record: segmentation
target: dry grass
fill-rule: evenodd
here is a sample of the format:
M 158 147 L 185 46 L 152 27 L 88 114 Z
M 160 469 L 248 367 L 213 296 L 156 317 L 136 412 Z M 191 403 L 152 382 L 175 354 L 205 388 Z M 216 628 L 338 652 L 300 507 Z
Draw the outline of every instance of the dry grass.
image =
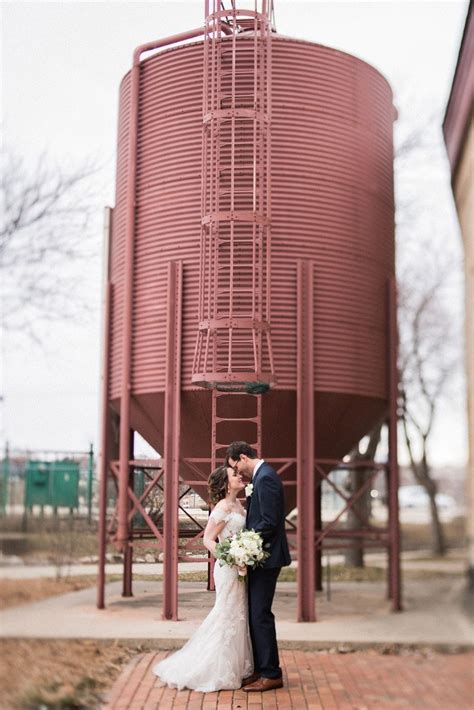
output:
M 0 604 L 3 609 L 37 601 L 53 596 L 62 594 L 73 591 L 77 591 L 92 586 L 96 583 L 96 578 L 92 576 L 81 577 L 57 578 L 38 578 L 22 580 L 14 579 L 4 579 L 0 580 Z
M 100 708 L 105 691 L 110 688 L 128 660 L 144 649 L 138 643 L 121 644 L 87 640 L 67 640 L 55 641 L 35 639 L 27 640 L 0 640 L 0 685 L 1 709 L 6 710 L 70 709 L 83 708 L 89 710 Z
M 342 582 L 375 582 L 382 581 L 385 577 L 385 571 L 377 567 L 363 567 L 359 568 L 353 567 L 347 567 L 342 564 L 332 564 L 330 568 L 330 577 L 331 583 Z M 288 567 L 282 569 L 278 578 L 278 582 L 296 582 L 297 569 Z M 328 572 L 327 568 L 323 568 L 323 581 L 326 581 Z
M 403 523 L 401 526 L 401 538 L 402 550 L 430 549 L 432 542 L 432 534 L 431 525 L 425 524 Z M 448 549 L 454 550 L 464 547 L 466 538 L 466 521 L 464 517 L 457 517 L 450 521 L 442 524 Z
M 21 516 L 9 516 L 0 519 L 0 535 L 4 541 L 3 545 L 7 554 L 15 554 L 22 558 L 26 563 L 41 563 L 48 562 L 62 566 L 67 565 L 68 561 L 76 560 L 84 556 L 97 555 L 98 543 L 97 523 L 93 522 L 89 524 L 87 520 L 73 517 L 53 518 L 40 518 L 31 516 L 28 520 L 27 532 L 23 530 Z M 15 535 L 20 537 L 18 549 L 12 548 L 10 553 L 10 548 L 14 542 L 8 539 Z

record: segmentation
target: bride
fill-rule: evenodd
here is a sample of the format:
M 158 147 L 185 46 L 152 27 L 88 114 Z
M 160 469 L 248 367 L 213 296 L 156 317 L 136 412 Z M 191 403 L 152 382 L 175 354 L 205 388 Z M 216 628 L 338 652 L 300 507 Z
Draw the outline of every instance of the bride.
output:
M 214 568 L 214 577 L 216 593 L 214 607 L 186 644 L 178 651 L 155 665 L 152 672 L 170 687 L 181 689 L 186 688 L 202 692 L 209 692 L 225 689 L 239 689 L 242 685 L 242 681 L 250 678 L 253 672 L 253 657 L 248 622 L 247 585 L 238 580 L 238 574 L 246 571 L 217 563 Z M 230 467 L 220 466 L 210 476 L 208 482 L 210 498 L 215 505 L 209 517 L 203 539 L 205 547 L 214 555 L 216 540 L 220 541 L 238 532 L 244 527 L 246 516 L 245 510 L 237 499 L 237 495 L 245 488 L 242 476 Z

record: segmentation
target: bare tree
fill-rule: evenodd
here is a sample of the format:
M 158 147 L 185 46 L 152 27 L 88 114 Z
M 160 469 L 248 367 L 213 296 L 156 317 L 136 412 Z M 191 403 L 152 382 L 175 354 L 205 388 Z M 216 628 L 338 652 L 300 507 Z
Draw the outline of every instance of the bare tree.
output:
M 363 529 L 365 524 L 369 524 L 371 509 L 371 491 L 369 486 L 347 512 L 346 529 L 355 531 Z M 362 449 L 360 441 L 349 454 L 350 462 L 359 463 L 374 461 L 377 449 L 380 442 L 383 420 L 380 420 L 374 427 L 369 435 L 366 447 Z M 353 495 L 362 489 L 366 483 L 368 476 L 372 474 L 373 469 L 369 466 L 357 466 L 349 470 L 345 486 L 347 492 Z M 345 564 L 356 567 L 364 567 L 364 550 L 361 544 L 354 544 L 363 542 L 361 538 L 354 538 L 352 542 L 355 546 L 345 550 Z
M 446 297 L 450 283 L 459 271 L 459 265 L 446 248 L 436 248 L 443 241 L 438 234 L 439 208 L 432 185 L 443 159 L 438 114 L 424 107 L 415 113 L 423 118 L 409 117 L 404 109 L 397 124 L 395 167 L 397 182 L 397 274 L 399 286 L 399 323 L 401 340 L 399 361 L 401 406 L 400 413 L 404 438 L 415 478 L 425 489 L 429 495 L 433 533 L 433 550 L 440 554 L 446 549 L 436 503 L 436 483 L 433 479 L 429 455 L 429 445 L 436 414 L 454 376 L 459 370 L 459 323 Z M 347 515 L 346 530 L 359 530 L 370 515 L 370 492 L 366 491 Z M 369 434 L 367 449 L 361 452 L 359 443 L 350 453 L 350 461 L 374 460 L 382 429 L 380 422 Z M 362 488 L 370 469 L 358 467 L 349 472 L 345 488 L 353 495 Z M 363 548 L 356 547 L 345 550 L 346 565 L 364 566 Z M 401 98 L 404 106 L 413 106 L 413 97 L 406 96 Z
M 401 275 L 399 289 L 400 354 L 399 360 L 401 417 L 404 437 L 413 474 L 418 483 L 424 487 L 429 497 L 432 525 L 433 553 L 441 555 L 445 553 L 446 545 L 436 503 L 437 485 L 433 478 L 429 455 L 429 444 L 438 410 L 460 366 L 460 330 L 458 321 L 448 309 L 445 299 L 445 288 L 452 276 L 455 266 L 442 254 L 426 250 L 423 262 L 423 276 L 421 280 L 417 268 Z
M 6 330 L 22 332 L 37 340 L 41 340 L 39 322 L 46 320 L 73 320 L 82 318 L 89 308 L 73 285 L 71 265 L 77 260 L 97 259 L 98 253 L 91 241 L 91 217 L 97 209 L 93 179 L 99 169 L 90 159 L 75 167 L 63 168 L 56 166 L 43 154 L 32 171 L 26 170 L 23 160 L 10 153 L 5 153 L 0 187 L 3 207 L 3 218 L 0 233 L 0 261 L 2 273 L 2 324 Z
M 397 125 L 396 159 L 397 197 L 397 272 L 399 288 L 399 311 L 400 347 L 399 360 L 400 382 L 400 413 L 403 435 L 415 480 L 426 489 L 429 498 L 433 533 L 433 552 L 443 554 L 446 547 L 436 503 L 436 482 L 433 478 L 429 450 L 435 420 L 441 404 L 450 392 L 450 388 L 460 369 L 460 319 L 450 299 L 453 283 L 461 272 L 460 265 L 449 245 L 451 238 L 445 236 L 447 220 L 440 213 L 443 206 L 438 203 L 439 178 L 444 157 L 437 112 L 424 108 L 416 113 L 423 118 L 407 120 L 404 110 Z M 370 499 L 368 490 L 347 514 L 346 530 L 359 530 L 370 515 Z M 369 435 L 367 449 L 361 452 L 359 443 L 350 454 L 350 461 L 374 460 L 382 425 L 378 424 Z M 347 475 L 346 488 L 353 495 L 362 488 L 370 469 L 356 467 Z M 363 548 L 355 547 L 346 551 L 345 560 L 347 565 L 364 566 Z M 409 106 L 414 102 L 406 96 L 402 104 Z
M 434 554 L 444 554 L 446 545 L 436 503 L 436 482 L 433 478 L 430 460 L 430 446 L 436 416 L 442 403 L 452 392 L 452 386 L 461 368 L 461 332 L 459 310 L 453 297 L 461 270 L 460 262 L 454 252 L 456 239 L 449 233 L 450 218 L 447 214 L 448 207 L 440 198 L 445 158 L 441 137 L 439 116 L 426 110 L 417 112 L 424 118 L 408 130 L 400 126 L 396 156 L 397 196 L 397 237 L 398 315 L 400 338 L 399 360 L 400 386 L 400 414 L 404 440 L 415 480 L 424 487 L 429 498 L 433 533 L 432 542 Z

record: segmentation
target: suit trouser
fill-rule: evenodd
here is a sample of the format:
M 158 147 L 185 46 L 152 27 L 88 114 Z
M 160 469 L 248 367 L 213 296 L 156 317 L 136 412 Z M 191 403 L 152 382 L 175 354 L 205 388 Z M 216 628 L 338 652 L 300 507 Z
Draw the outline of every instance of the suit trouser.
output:
M 271 610 L 277 580 L 281 567 L 275 568 L 258 568 L 249 571 L 248 579 L 249 624 L 254 658 L 254 670 L 266 678 L 280 678 L 282 673 L 279 663 L 279 659 L 274 616 Z

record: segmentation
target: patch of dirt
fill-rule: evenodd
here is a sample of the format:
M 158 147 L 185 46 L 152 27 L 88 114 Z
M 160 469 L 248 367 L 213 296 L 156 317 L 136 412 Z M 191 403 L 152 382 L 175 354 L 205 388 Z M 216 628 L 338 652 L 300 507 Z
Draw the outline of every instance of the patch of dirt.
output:
M 0 641 L 0 686 L 1 708 L 11 710 L 81 709 L 94 710 L 100 708 L 103 702 L 105 693 L 112 685 L 129 659 L 145 649 L 138 643 L 123 644 L 111 643 L 92 640 L 69 640 L 53 641 L 40 639 L 22 640 L 6 639 Z

